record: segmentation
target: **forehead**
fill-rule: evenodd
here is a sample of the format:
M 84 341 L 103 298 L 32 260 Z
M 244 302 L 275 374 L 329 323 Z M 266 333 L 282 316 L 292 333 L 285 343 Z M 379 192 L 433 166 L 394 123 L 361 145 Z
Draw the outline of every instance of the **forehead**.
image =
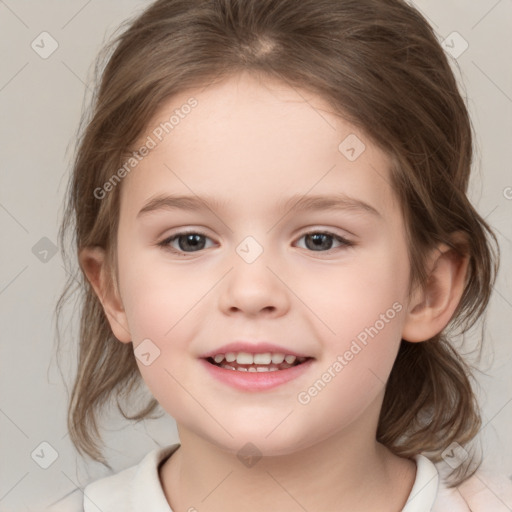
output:
M 146 145 L 152 147 L 123 181 L 122 206 L 142 207 L 148 199 L 164 192 L 182 195 L 213 196 L 221 204 L 250 208 L 274 202 L 278 203 L 283 196 L 334 193 L 356 196 L 382 211 L 393 207 L 393 196 L 389 181 L 389 158 L 358 129 L 333 112 L 323 99 L 305 90 L 299 90 L 281 82 L 257 78 L 248 74 L 241 74 L 204 88 L 185 91 L 171 98 L 160 108 L 135 146 L 136 150 Z

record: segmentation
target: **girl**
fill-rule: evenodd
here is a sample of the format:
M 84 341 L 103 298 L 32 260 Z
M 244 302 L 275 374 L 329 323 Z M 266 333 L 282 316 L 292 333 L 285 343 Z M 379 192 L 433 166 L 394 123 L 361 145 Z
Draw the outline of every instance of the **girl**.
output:
M 456 335 L 469 329 L 487 307 L 498 262 L 495 235 L 466 198 L 472 154 L 471 124 L 447 58 L 429 25 L 414 8 L 399 0 L 158 0 L 136 18 L 114 44 L 77 152 L 62 235 L 74 228 L 85 293 L 81 320 L 79 366 L 69 406 L 69 432 L 79 451 L 103 462 L 97 419 L 102 405 L 110 398 L 129 397 L 142 379 L 155 398 L 131 419 L 143 419 L 160 406 L 177 421 L 180 443 L 151 452 L 136 466 L 87 485 L 78 510 L 93 511 L 337 511 L 419 512 L 469 510 L 469 505 L 455 487 L 468 479 L 478 467 L 470 446 L 482 425 L 467 366 L 452 345 Z M 449 472 L 442 479 L 434 463 Z

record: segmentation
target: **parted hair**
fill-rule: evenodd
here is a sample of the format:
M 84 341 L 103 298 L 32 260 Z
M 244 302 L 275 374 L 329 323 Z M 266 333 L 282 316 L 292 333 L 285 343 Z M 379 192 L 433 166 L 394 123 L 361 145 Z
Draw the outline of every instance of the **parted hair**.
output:
M 90 107 L 84 111 L 66 196 L 65 209 L 59 235 L 64 258 L 71 269 L 81 248 L 98 246 L 106 250 L 110 289 L 117 289 L 116 246 L 121 182 L 101 200 L 95 194 L 120 167 L 161 106 L 175 94 L 247 71 L 317 94 L 338 114 L 354 125 L 391 158 L 390 181 L 405 220 L 410 266 L 410 288 L 426 285 L 426 254 L 442 241 L 470 260 L 462 297 L 446 330 L 419 344 L 403 340 L 386 386 L 376 438 L 398 456 L 409 457 L 426 452 L 434 462 L 441 460 L 441 454 L 453 441 L 465 446 L 476 438 L 482 423 L 475 391 L 475 369 L 456 347 L 456 338 L 465 334 L 485 312 L 498 268 L 499 249 L 495 235 L 467 197 L 474 147 L 472 123 L 448 58 L 429 23 L 413 6 L 401 0 L 158 0 L 123 25 L 95 62 L 95 87 Z M 80 310 L 77 369 L 69 399 L 68 420 L 69 435 L 79 452 L 105 464 L 99 414 L 113 397 L 124 417 L 136 421 L 154 414 L 159 404 L 152 397 L 130 416 L 124 412 L 119 400 L 128 400 L 142 382 L 131 344 L 116 341 L 100 302 L 81 267 L 77 277 L 71 275 L 56 306 L 57 318 L 62 316 L 63 305 L 78 291 Z M 449 485 L 457 485 L 476 471 L 474 454 L 449 475 Z

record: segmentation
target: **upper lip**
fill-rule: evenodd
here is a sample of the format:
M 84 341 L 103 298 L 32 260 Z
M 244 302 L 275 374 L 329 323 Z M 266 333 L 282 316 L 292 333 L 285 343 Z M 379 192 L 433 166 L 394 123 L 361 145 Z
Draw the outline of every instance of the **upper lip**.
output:
M 258 353 L 264 353 L 268 352 L 275 353 L 281 353 L 287 355 L 293 355 L 297 357 L 312 357 L 304 353 L 300 352 L 275 344 L 268 342 L 253 342 L 255 343 L 240 341 L 236 341 L 227 344 L 203 354 L 200 358 L 206 358 L 213 357 L 218 354 L 225 354 L 229 352 L 239 353 L 240 352 L 245 352 L 253 354 Z

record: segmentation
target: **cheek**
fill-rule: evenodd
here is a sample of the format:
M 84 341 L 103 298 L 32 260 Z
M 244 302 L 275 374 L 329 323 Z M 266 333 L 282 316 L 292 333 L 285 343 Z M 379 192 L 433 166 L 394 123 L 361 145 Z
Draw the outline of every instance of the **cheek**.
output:
M 322 320 L 317 336 L 324 341 L 321 363 L 316 376 L 320 380 L 319 386 L 325 385 L 331 390 L 322 394 L 324 398 L 318 401 L 328 400 L 327 395 L 334 396 L 348 407 L 372 400 L 383 388 L 391 370 L 399 348 L 404 317 L 409 268 L 405 248 L 398 246 L 362 256 L 348 268 L 340 268 L 334 275 L 318 276 L 316 280 L 310 280 L 311 298 L 311 307 Z
M 148 345 L 152 363 L 145 365 L 143 357 L 136 360 L 144 380 L 155 397 L 160 401 L 164 400 L 172 404 L 173 409 L 180 401 L 184 391 L 177 382 L 185 382 L 189 377 L 187 373 L 189 369 L 185 362 L 194 357 L 191 353 L 191 341 L 198 337 L 198 333 L 205 320 L 201 313 L 205 296 L 215 281 L 211 273 L 203 275 L 188 269 L 167 266 L 161 262 L 158 265 L 132 250 L 131 257 L 119 257 L 119 270 L 122 277 L 120 285 L 123 302 L 136 356 Z M 130 250 L 123 253 L 130 254 Z
M 348 294 L 336 302 L 337 307 L 330 310 L 332 320 L 331 325 L 336 333 L 333 337 L 324 336 L 324 345 L 321 358 L 317 362 L 317 368 L 295 398 L 305 423 L 311 423 L 327 436 L 334 431 L 347 427 L 363 414 L 371 414 L 379 410 L 380 405 L 374 408 L 369 406 L 384 395 L 385 386 L 397 355 L 401 338 L 401 328 L 404 308 L 400 300 L 394 300 L 398 294 L 398 290 L 390 283 L 384 283 L 382 288 L 378 290 L 373 287 L 373 293 L 357 288 L 354 293 Z M 314 418 L 323 418 L 320 422 Z
M 120 258 L 119 265 L 121 276 L 121 292 L 130 330 L 133 340 L 148 338 L 156 340 L 160 344 L 173 337 L 174 341 L 182 338 L 176 337 L 176 330 L 178 325 L 188 323 L 193 315 L 195 307 L 211 285 L 210 280 L 206 276 L 200 280 L 195 272 L 183 266 L 176 265 L 172 268 L 159 260 L 158 264 L 141 255 L 137 255 L 135 250 L 130 258 Z
M 316 265 L 314 270 L 302 269 L 300 277 L 295 280 L 294 289 L 318 320 L 319 335 L 330 339 L 336 348 L 340 348 L 366 328 L 378 323 L 377 328 L 383 331 L 399 334 L 401 327 L 401 315 L 397 314 L 399 310 L 403 310 L 407 292 L 409 268 L 405 248 L 397 246 L 393 247 L 382 246 L 379 250 L 354 252 L 350 260 L 344 261 L 342 265 L 322 266 Z M 382 329 L 381 315 L 385 315 L 385 329 Z

